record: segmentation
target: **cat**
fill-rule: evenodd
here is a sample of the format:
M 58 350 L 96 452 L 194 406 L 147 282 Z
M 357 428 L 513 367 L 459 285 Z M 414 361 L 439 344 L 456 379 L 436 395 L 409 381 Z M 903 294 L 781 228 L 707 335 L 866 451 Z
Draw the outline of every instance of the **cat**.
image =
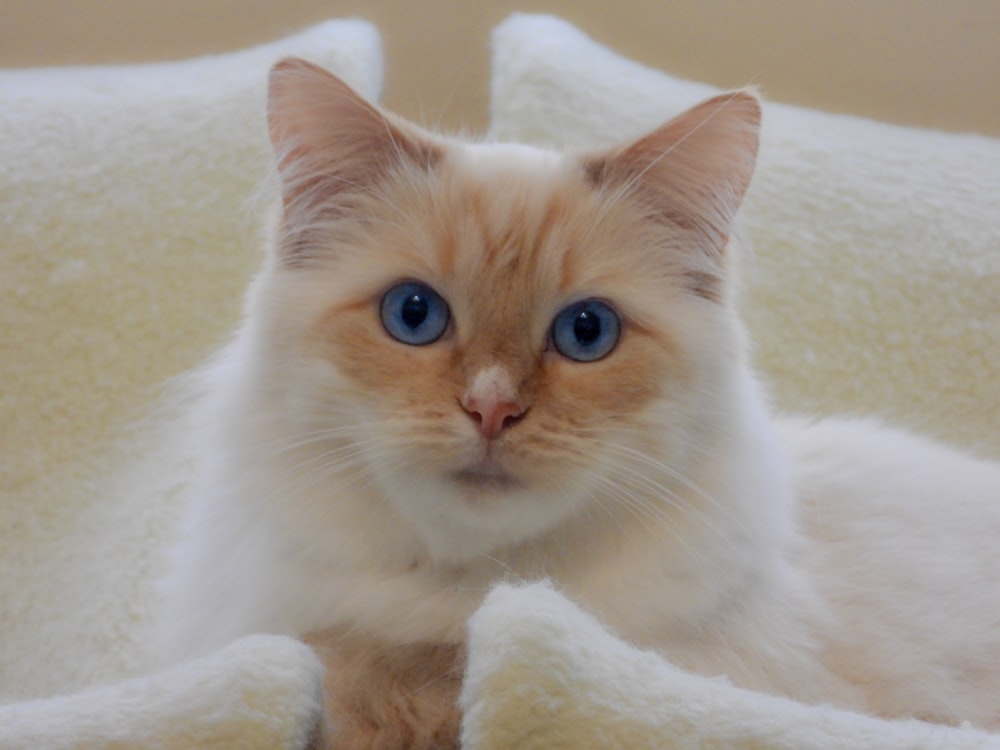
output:
M 760 691 L 877 714 L 1000 729 L 1000 466 L 867 421 L 812 421 L 774 418 L 749 364 L 748 345 L 738 314 L 736 215 L 755 168 L 762 105 L 752 91 L 727 92 L 695 107 L 641 138 L 604 152 L 566 155 L 524 145 L 468 142 L 428 132 L 367 102 L 332 74 L 298 59 L 286 59 L 272 68 L 267 122 L 276 157 L 282 203 L 265 265 L 249 291 L 244 321 L 233 343 L 203 372 L 192 440 L 200 459 L 189 516 L 166 590 L 158 648 L 168 662 L 195 656 L 252 631 L 303 636 L 326 661 L 331 748 L 456 746 L 465 623 L 496 581 L 549 579 L 627 640 L 659 651 L 680 667 Z

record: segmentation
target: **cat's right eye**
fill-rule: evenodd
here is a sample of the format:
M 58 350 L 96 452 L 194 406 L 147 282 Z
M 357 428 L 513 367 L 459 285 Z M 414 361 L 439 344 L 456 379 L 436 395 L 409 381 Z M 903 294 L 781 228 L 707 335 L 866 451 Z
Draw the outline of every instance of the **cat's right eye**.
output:
M 562 310 L 553 321 L 551 332 L 551 339 L 555 349 L 561 354 L 569 359 L 579 362 L 592 362 L 603 358 L 613 350 L 617 343 L 621 334 L 621 320 L 612 306 L 598 299 L 585 299 Z
M 388 334 L 398 341 L 415 346 L 423 346 L 437 341 L 447 329 L 450 317 L 450 310 L 444 299 L 436 292 L 424 283 L 408 281 L 396 285 L 388 290 L 382 298 L 380 305 L 380 315 L 383 326 Z

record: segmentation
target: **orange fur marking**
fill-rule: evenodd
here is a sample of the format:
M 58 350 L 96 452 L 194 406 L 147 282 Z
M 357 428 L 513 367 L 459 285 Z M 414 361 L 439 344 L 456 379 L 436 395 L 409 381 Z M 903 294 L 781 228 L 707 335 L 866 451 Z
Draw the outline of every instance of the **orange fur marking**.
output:
M 325 695 L 326 725 L 318 747 L 333 750 L 447 750 L 458 747 L 460 716 L 457 699 L 461 684 L 464 656 L 460 645 L 424 643 L 400 645 L 388 645 L 366 636 L 335 630 L 307 636 L 305 641 L 315 649 L 326 667 Z

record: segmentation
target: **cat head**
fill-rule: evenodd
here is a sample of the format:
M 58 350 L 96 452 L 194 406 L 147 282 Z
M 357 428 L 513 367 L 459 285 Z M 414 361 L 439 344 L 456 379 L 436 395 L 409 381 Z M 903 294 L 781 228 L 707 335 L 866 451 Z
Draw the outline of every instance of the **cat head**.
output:
M 727 93 L 699 105 L 637 141 L 599 153 L 568 155 L 513 144 L 474 144 L 433 135 L 369 104 L 333 75 L 301 60 L 285 60 L 271 71 L 268 117 L 281 183 L 281 218 L 268 267 L 257 285 L 250 313 L 257 316 L 261 380 L 282 404 L 273 408 L 289 440 L 312 444 L 318 462 L 327 461 L 328 501 L 335 508 L 337 492 L 376 490 L 438 560 L 459 560 L 538 535 L 568 518 L 637 504 L 642 494 L 672 491 L 723 429 L 742 355 L 739 325 L 732 307 L 729 236 L 754 167 L 760 111 L 758 100 L 748 92 Z

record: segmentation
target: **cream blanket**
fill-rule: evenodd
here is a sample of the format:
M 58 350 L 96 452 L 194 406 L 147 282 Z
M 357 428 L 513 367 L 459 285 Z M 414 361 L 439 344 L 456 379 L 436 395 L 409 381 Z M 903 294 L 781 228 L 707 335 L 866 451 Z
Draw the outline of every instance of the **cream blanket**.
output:
M 154 404 L 161 382 L 193 366 L 224 340 L 237 321 L 243 290 L 260 261 L 252 203 L 271 161 L 264 117 L 266 75 L 273 61 L 292 53 L 326 65 L 373 99 L 379 95 L 382 73 L 381 44 L 377 31 L 365 21 L 329 21 L 275 43 L 224 55 L 164 64 L 0 71 L 0 424 L 0 704 L 0 748 L 192 747 L 303 748 L 316 723 L 320 687 L 315 658 L 295 641 L 276 638 L 254 640 L 170 672 L 145 678 L 153 588 L 179 513 L 178 496 L 185 469 L 153 460 L 122 476 L 110 471 L 124 453 L 141 452 L 141 427 L 131 434 L 124 427 Z
M 256 636 L 164 673 L 147 674 L 152 590 L 177 518 L 186 467 L 153 460 L 109 481 L 107 468 L 123 453 L 142 453 L 141 428 L 122 445 L 112 438 L 155 400 L 159 383 L 195 364 L 221 342 L 237 321 L 242 290 L 258 263 L 253 202 L 269 160 L 262 114 L 267 67 L 279 56 L 296 53 L 328 66 L 373 99 L 381 86 L 378 33 L 363 21 L 332 21 L 276 43 L 228 55 L 150 66 L 0 72 L 0 479 L 0 748 L 303 748 L 314 735 L 319 717 L 320 668 L 313 654 L 292 639 Z M 1000 146 L 991 139 L 915 131 L 770 104 L 760 174 L 746 219 L 759 253 L 748 303 L 762 362 L 782 404 L 816 411 L 878 410 L 999 456 L 1000 395 L 995 370 L 1000 357 Z M 556 747 L 998 748 L 997 738 L 966 730 L 881 721 L 747 693 L 718 680 L 693 677 L 617 639 L 551 588 L 543 585 L 495 590 L 471 623 L 464 740 L 469 749 Z M 642 131 L 711 90 L 627 62 L 556 18 L 517 16 L 495 34 L 493 125 L 496 136 L 592 145 Z
M 694 676 L 672 666 L 655 654 L 627 645 L 545 583 L 521 587 L 501 586 L 494 590 L 469 624 L 470 661 L 462 701 L 465 717 L 463 747 L 481 750 L 536 750 L 599 748 L 610 750 L 726 749 L 739 750 L 988 750 L 1000 748 L 1000 737 L 965 728 L 951 729 L 914 721 L 887 722 L 825 707 L 811 707 L 733 687 L 725 679 Z

